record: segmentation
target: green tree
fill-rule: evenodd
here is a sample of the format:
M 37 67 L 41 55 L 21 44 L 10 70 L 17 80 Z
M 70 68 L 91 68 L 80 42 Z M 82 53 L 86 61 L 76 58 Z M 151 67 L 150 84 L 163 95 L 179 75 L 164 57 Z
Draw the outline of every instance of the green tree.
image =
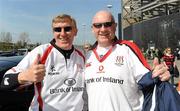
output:
M 0 35 L 1 44 L 0 45 L 0 50 L 11 50 L 13 48 L 12 41 L 12 34 L 9 32 L 1 32 Z

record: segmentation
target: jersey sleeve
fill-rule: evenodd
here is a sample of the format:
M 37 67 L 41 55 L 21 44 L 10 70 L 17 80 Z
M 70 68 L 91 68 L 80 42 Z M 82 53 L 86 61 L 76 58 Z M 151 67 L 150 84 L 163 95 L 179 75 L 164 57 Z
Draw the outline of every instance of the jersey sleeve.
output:
M 137 83 L 138 83 L 138 82 L 145 74 L 149 73 L 151 69 L 149 65 L 144 57 L 142 53 L 136 44 L 128 41 L 120 41 L 120 44 L 122 44 L 126 46 L 127 50 L 127 52 L 129 64 L 130 67 L 133 72 L 132 72 L 135 78 Z
M 39 54 L 41 55 L 43 51 L 42 48 L 38 47 L 36 48 L 27 54 L 18 64 L 18 65 L 10 69 L 5 73 L 3 78 L 1 82 L 1 89 L 4 90 L 12 90 L 18 88 L 20 85 L 18 81 L 18 74 L 24 70 L 25 70 L 30 67 L 30 66 L 33 62 L 35 59 L 38 53 Z M 25 83 L 25 86 L 30 84 L 28 81 L 26 85 Z

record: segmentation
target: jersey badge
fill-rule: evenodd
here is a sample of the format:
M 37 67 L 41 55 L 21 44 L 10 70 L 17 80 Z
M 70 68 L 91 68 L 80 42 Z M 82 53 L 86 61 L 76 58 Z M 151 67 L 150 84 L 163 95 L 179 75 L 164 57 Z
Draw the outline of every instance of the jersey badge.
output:
M 123 65 L 124 63 L 124 56 L 116 56 L 115 60 L 115 64 L 119 66 Z

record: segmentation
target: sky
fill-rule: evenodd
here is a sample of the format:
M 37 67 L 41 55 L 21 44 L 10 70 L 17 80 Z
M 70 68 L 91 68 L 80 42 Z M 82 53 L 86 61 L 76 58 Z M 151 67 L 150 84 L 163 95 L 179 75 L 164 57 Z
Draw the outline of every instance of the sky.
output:
M 92 19 L 95 13 L 100 10 L 107 10 L 111 11 L 114 16 L 116 21 L 118 20 L 118 13 L 121 13 L 121 0 L 0 0 L 0 33 L 3 32 L 10 32 L 12 35 L 13 42 L 15 42 L 19 39 L 19 35 L 24 32 L 28 33 L 29 35 L 30 43 L 41 43 L 43 44 L 49 42 L 53 37 L 51 23 L 52 19 L 59 14 L 65 13 L 70 15 L 76 19 L 78 28 L 78 33 L 76 37 L 75 38 L 74 44 L 78 45 L 82 45 L 86 42 L 88 42 L 92 44 L 95 42 L 95 38 L 91 30 L 91 25 Z M 108 9 L 108 5 L 112 5 L 112 7 Z

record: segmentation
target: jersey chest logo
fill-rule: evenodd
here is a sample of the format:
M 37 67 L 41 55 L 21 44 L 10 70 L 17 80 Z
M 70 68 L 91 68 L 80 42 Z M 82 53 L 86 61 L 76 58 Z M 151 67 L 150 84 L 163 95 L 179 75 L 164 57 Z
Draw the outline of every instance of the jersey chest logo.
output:
M 124 65 L 124 56 L 116 56 L 115 60 L 115 64 L 119 66 Z
M 104 68 L 103 64 L 102 66 L 101 64 L 98 69 L 98 72 L 96 73 L 105 73 Z
M 54 65 L 52 65 L 51 64 L 50 69 L 48 73 L 48 75 L 52 75 L 51 76 L 55 75 L 59 75 L 60 74 L 57 70 L 56 72 L 56 69 Z

